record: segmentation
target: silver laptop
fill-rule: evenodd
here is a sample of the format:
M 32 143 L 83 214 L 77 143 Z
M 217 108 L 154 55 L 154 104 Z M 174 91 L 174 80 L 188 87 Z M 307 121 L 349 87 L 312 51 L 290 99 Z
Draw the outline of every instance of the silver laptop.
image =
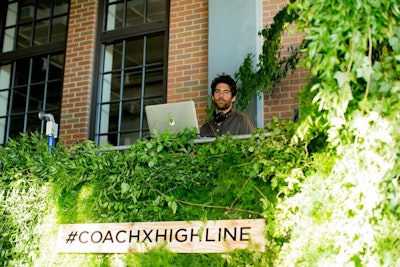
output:
M 171 133 L 175 133 L 189 127 L 195 127 L 199 134 L 199 129 L 195 106 L 194 101 L 186 101 L 184 102 L 180 102 L 163 104 L 151 105 L 146 105 L 145 110 L 147 119 L 150 135 L 153 135 L 156 130 L 159 134 L 164 133 L 168 128 Z

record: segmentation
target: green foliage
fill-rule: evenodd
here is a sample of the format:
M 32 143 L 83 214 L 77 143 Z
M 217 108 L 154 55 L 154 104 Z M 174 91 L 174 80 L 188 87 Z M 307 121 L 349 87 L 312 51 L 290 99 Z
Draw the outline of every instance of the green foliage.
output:
M 288 7 L 286 6 L 273 17 L 274 22 L 268 27 L 266 27 L 259 32 L 259 35 L 263 37 L 262 53 L 258 56 L 258 60 L 257 64 L 254 63 L 255 55 L 250 53 L 246 56 L 234 77 L 238 80 L 238 97 L 236 105 L 239 110 L 244 110 L 250 102 L 252 97 L 264 93 L 272 94 L 273 90 L 281 81 L 285 77 L 289 71 L 294 71 L 299 60 L 299 47 L 290 47 L 290 53 L 289 57 L 281 57 L 282 43 L 282 33 L 287 30 L 288 25 L 295 21 L 298 16 L 295 12 L 288 12 Z
M 271 260 L 268 254 L 240 251 L 223 254 L 173 254 L 161 248 L 146 254 L 104 255 L 94 254 L 58 254 L 53 250 L 59 223 L 71 223 L 132 222 L 202 220 L 253 218 L 266 218 L 273 220 L 272 204 L 277 202 L 278 192 L 288 193 L 287 188 L 290 182 L 284 180 L 285 173 L 291 173 L 297 162 L 293 157 L 304 154 L 304 144 L 290 145 L 290 139 L 295 130 L 293 122 L 276 122 L 268 126 L 271 134 L 268 138 L 261 130 L 249 140 L 234 140 L 229 136 L 218 138 L 215 142 L 200 145 L 194 144 L 195 132 L 191 128 L 175 135 L 163 133 L 150 140 L 140 140 L 128 150 L 122 152 L 95 146 L 91 140 L 66 148 L 59 143 L 52 153 L 48 152 L 47 140 L 37 134 L 22 135 L 20 139 L 11 141 L 4 147 L 0 148 L 0 159 L 2 163 L 0 178 L 0 204 L 1 218 L 0 229 L 3 234 L 0 239 L 2 266 L 113 266 L 119 262 L 132 266 L 239 266 L 244 265 L 263 266 Z M 301 162 L 307 162 L 306 156 Z M 276 181 L 272 187 L 270 181 Z M 271 166 L 277 171 L 270 171 Z M 266 206 L 266 201 L 272 205 Z
M 21 266 L 21 263 L 28 265 L 33 265 L 37 257 L 40 253 L 39 249 L 41 240 L 46 238 L 46 232 L 40 227 L 46 225 L 51 218 L 47 218 L 47 214 L 53 210 L 54 198 L 58 193 L 52 182 L 57 174 L 62 175 L 56 166 L 46 165 L 56 160 L 58 154 L 50 155 L 46 144 L 47 140 L 36 135 L 27 136 L 23 135 L 18 141 L 12 140 L 8 143 L 7 147 L 1 149 L 0 196 L 0 211 L 1 217 L 0 230 L 1 234 L 0 243 L 0 262 L 5 266 Z
M 304 60 L 300 63 L 311 71 L 312 82 L 301 94 L 303 100 L 315 106 L 307 106 L 307 116 L 301 121 L 295 140 L 312 140 L 321 133 L 326 135 L 329 147 L 334 149 L 331 156 L 325 153 L 320 156 L 314 155 L 318 171 L 310 173 L 300 185 L 301 189 L 298 193 L 280 200 L 275 217 L 278 226 L 270 231 L 274 241 L 270 245 L 278 256 L 275 264 L 281 266 L 303 265 L 308 266 L 398 266 L 400 256 L 399 207 L 400 193 L 399 176 L 400 135 L 398 128 L 400 121 L 399 98 L 400 78 L 399 67 L 400 13 L 397 1 L 303 1 L 295 2 L 290 8 L 300 15 L 296 23 L 305 36 Z

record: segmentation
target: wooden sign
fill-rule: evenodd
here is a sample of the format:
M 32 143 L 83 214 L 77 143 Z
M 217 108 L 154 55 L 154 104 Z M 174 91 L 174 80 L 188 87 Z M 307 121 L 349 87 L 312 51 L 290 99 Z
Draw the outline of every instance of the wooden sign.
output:
M 263 219 L 250 219 L 248 220 L 222 220 L 202 222 L 203 221 L 191 221 L 185 222 L 181 221 L 159 222 L 117 223 L 85 224 L 64 224 L 59 226 L 57 241 L 57 252 L 66 253 L 142 253 L 146 252 L 150 249 L 160 246 L 164 246 L 172 252 L 183 253 L 215 253 L 228 252 L 237 249 L 245 249 L 265 251 L 265 240 L 264 236 L 265 222 Z

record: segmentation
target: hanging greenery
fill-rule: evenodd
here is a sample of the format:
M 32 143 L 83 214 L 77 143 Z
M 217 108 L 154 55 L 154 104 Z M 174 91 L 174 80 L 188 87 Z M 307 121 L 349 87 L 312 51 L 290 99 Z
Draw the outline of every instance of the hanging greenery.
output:
M 303 51 L 304 59 L 301 64 L 311 72 L 312 83 L 304 89 L 301 96 L 310 98 L 308 114 L 301 122 L 295 140 L 306 139 L 316 132 L 325 132 L 330 146 L 335 149 L 333 162 L 325 154 L 323 160 L 316 158 L 315 163 L 321 161 L 319 171 L 305 178 L 301 186 L 301 192 L 281 201 L 276 214 L 277 226 L 270 231 L 275 240 L 270 246 L 275 246 L 278 257 L 275 262 L 275 266 L 400 266 L 400 179 L 400 131 L 400 68 L 400 10 L 397 0 L 380 1 L 374 0 L 347 1 L 301 0 L 291 6 L 300 17 L 295 21 L 300 31 L 305 33 L 306 46 Z M 331 162 L 330 167 L 323 162 Z
M 272 94 L 273 90 L 282 80 L 287 75 L 289 71 L 294 71 L 299 60 L 300 52 L 300 47 L 289 47 L 290 53 L 289 57 L 281 57 L 282 43 L 282 35 L 287 29 L 289 24 L 295 21 L 298 16 L 295 12 L 289 12 L 287 5 L 277 13 L 273 19 L 273 23 L 260 31 L 259 34 L 263 39 L 262 52 L 258 57 L 257 63 L 255 63 L 256 55 L 250 53 L 245 57 L 244 61 L 235 74 L 238 84 L 238 98 L 236 106 L 239 110 L 244 110 L 248 105 L 253 97 L 265 93 Z

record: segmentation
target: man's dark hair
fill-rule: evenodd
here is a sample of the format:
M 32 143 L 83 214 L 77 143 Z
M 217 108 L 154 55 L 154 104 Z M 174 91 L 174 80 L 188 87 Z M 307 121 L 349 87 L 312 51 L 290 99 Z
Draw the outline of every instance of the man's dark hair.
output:
M 216 89 L 217 84 L 222 83 L 228 84 L 230 88 L 232 95 L 232 97 L 237 95 L 237 88 L 235 80 L 229 75 L 223 73 L 223 74 L 217 76 L 212 82 L 211 86 L 212 92 L 212 94 L 213 96 Z

